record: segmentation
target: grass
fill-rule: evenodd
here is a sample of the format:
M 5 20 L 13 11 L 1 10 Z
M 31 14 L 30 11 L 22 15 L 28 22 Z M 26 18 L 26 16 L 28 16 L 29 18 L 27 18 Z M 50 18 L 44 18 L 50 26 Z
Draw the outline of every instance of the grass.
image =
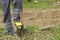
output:
M 52 36 L 49 37 L 48 40 L 60 40 L 60 25 L 56 26 L 55 26 L 48 29 L 48 31 L 52 33 Z M 45 29 L 45 31 L 46 31 L 46 30 Z
M 53 33 L 56 40 L 60 40 L 60 26 L 56 26 L 51 28 L 50 27 L 50 31 Z
M 26 9 L 36 9 L 37 8 L 42 9 L 49 8 L 51 4 L 50 2 L 40 2 L 36 3 L 32 2 L 26 2 L 28 1 L 24 2 L 23 3 L 23 8 Z M 13 9 L 13 5 L 11 3 L 11 9 Z
M 47 30 L 40 31 L 38 27 L 35 27 L 35 26 L 30 26 L 28 29 L 29 29 L 29 31 L 31 31 L 34 34 L 31 34 L 32 37 L 33 37 L 32 39 L 35 39 L 36 38 L 36 40 L 60 40 L 60 26 L 58 25 L 58 26 L 50 27 L 50 28 L 48 28 Z M 49 37 L 48 34 L 51 34 Z M 34 37 L 36 37 L 34 38 Z M 49 33 L 50 32 L 50 33 Z M 42 34 L 41 33 L 42 33 Z M 47 34 L 48 33 L 48 34 Z
M 43 30 L 43 31 L 39 29 L 40 28 L 36 26 L 32 26 L 28 25 L 26 29 L 28 30 L 28 31 L 27 35 L 23 36 L 24 39 L 29 40 L 60 40 L 60 25 L 48 28 L 47 30 Z M 0 26 L 0 31 L 3 32 L 4 28 L 1 28 Z M 3 36 L 0 36 L 0 38 L 1 40 Z M 2 34 L 1 32 L 0 34 Z
M 46 9 L 46 8 L 51 8 L 52 2 L 49 1 L 41 1 L 42 2 L 34 3 L 34 2 L 27 2 L 27 1 L 23 2 L 23 7 L 24 9 L 36 9 L 37 7 L 38 9 Z M 11 9 L 13 9 L 13 6 L 11 5 Z M 0 6 L 0 9 L 1 9 L 1 6 Z M 57 7 L 60 8 L 60 6 Z M 0 5 L 1 5 L 1 4 Z
M 43 9 L 49 7 L 51 5 L 50 2 L 40 2 L 36 3 L 32 2 L 24 2 L 23 7 L 29 9 L 30 8 L 34 8 L 32 9 L 36 8 Z

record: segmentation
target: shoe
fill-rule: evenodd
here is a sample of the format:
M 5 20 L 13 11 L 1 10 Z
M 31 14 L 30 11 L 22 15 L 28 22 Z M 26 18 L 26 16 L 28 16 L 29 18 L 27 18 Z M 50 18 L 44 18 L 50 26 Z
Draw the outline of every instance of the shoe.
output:
M 8 30 L 7 29 L 6 34 L 11 35 L 15 34 L 14 33 L 14 31 L 10 30 Z

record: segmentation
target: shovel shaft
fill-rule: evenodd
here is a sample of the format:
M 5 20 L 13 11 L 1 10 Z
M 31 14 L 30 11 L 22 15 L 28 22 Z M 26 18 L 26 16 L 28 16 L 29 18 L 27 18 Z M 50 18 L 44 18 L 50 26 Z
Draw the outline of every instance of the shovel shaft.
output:
M 23 25 L 23 0 L 22 1 L 21 13 L 20 18 L 21 16 L 21 22 Z

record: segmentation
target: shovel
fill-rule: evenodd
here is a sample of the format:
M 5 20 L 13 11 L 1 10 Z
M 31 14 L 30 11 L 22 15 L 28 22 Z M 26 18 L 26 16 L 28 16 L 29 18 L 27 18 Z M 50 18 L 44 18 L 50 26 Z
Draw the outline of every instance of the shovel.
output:
M 20 21 L 22 25 L 17 27 L 17 30 L 24 29 L 23 20 L 23 0 L 21 0 L 21 4 L 20 15 L 20 19 L 21 17 Z

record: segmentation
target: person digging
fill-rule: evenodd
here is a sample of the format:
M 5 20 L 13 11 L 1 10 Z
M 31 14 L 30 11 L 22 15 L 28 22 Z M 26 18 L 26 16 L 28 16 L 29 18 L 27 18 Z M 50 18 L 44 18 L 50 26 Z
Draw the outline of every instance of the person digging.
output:
M 6 31 L 8 35 L 10 35 L 14 34 L 14 30 L 11 19 L 10 10 L 10 2 L 12 1 L 13 3 L 14 8 L 13 15 L 14 13 L 14 18 L 13 18 L 15 26 L 17 27 L 21 27 L 22 25 L 21 21 L 19 20 L 21 19 L 20 15 L 20 11 L 22 7 L 22 0 L 5 0 L 1 0 L 1 3 L 3 11 L 3 17 L 4 17 L 3 21 L 6 27 Z

